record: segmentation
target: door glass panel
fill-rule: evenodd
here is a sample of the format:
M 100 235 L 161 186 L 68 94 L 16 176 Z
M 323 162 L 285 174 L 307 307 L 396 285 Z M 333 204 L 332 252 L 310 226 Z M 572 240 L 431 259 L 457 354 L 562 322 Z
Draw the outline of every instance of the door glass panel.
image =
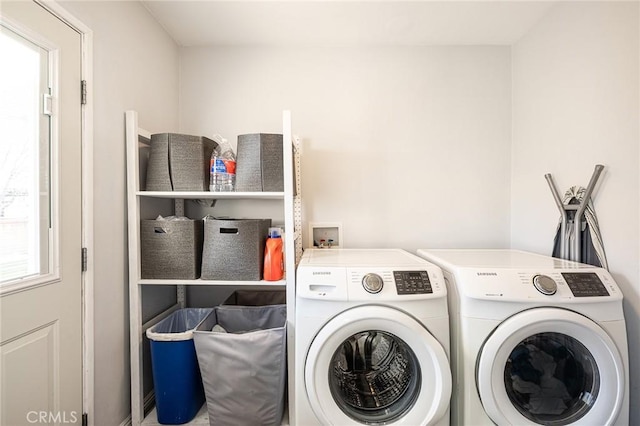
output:
M 0 25 L 0 54 L 3 59 L 0 69 L 0 284 L 49 273 L 51 268 L 50 255 L 50 131 L 49 117 L 43 113 L 43 94 L 48 93 L 49 68 L 48 51 L 31 42 L 4 26 Z
M 599 373 L 595 359 L 586 347 L 573 337 L 561 333 L 546 332 L 531 336 L 518 344 L 510 354 L 504 372 L 504 379 L 507 393 L 512 403 L 523 416 L 536 423 L 547 425 L 565 425 L 575 422 L 586 414 L 596 401 L 600 385 Z
M 333 355 L 329 375 L 330 390 L 335 401 L 343 412 L 356 421 L 371 424 L 386 423 L 402 416 L 414 405 L 420 391 L 421 373 L 417 358 L 409 346 L 396 336 L 382 331 L 375 330 L 358 333 L 346 339 Z

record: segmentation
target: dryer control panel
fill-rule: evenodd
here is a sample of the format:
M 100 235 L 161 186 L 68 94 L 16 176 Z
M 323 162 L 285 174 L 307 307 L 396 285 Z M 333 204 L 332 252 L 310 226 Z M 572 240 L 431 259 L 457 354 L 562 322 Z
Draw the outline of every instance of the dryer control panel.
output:
M 583 272 L 579 273 L 563 272 L 561 274 L 575 297 L 596 297 L 609 296 L 609 293 L 601 280 L 596 273 L 587 273 Z
M 529 303 L 542 301 L 546 304 L 565 303 L 571 301 L 592 302 L 595 298 L 602 302 L 622 300 L 622 294 L 609 272 L 601 268 L 591 267 L 584 268 L 547 270 L 529 269 L 522 268 L 518 270 L 499 268 L 485 268 L 481 269 L 463 268 L 456 271 L 455 278 L 460 293 L 475 299 L 498 299 Z

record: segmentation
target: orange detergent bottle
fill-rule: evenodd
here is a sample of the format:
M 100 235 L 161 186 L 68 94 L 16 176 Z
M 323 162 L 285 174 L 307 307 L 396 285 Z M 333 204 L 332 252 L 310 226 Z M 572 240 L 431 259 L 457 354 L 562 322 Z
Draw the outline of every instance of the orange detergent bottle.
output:
M 269 281 L 277 281 L 283 279 L 284 274 L 283 251 L 283 241 L 281 237 L 279 228 L 269 228 L 269 236 L 266 241 L 264 260 L 264 280 Z

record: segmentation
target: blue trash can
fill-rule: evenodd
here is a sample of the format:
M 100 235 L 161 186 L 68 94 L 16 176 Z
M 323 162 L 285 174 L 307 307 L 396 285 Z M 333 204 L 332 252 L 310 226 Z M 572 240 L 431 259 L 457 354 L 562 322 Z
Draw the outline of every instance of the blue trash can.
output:
M 212 310 L 211 308 L 185 308 L 177 311 L 147 330 L 146 334 L 150 341 L 152 368 L 158 422 L 162 424 L 183 424 L 192 420 L 205 402 L 204 391 L 193 339 L 193 331 L 197 326 Z

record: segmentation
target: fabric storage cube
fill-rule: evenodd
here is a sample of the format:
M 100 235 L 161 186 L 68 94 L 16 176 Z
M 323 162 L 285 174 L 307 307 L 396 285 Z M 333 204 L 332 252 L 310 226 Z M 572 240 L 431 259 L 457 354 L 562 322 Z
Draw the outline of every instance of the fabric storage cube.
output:
M 198 327 L 194 332 L 194 341 L 204 387 L 210 425 L 244 425 L 248 426 L 261 425 L 280 425 L 283 417 L 285 396 L 286 376 L 286 305 L 256 306 L 217 306 Z
M 236 186 L 236 191 L 255 192 L 253 191 L 278 192 L 284 190 L 283 166 L 283 136 L 279 134 L 247 134 L 238 136 L 237 151 Z
M 264 252 L 268 229 L 271 225 L 271 219 L 216 219 L 208 217 L 204 219 L 204 241 L 202 263 L 202 279 L 223 280 L 257 281 L 262 279 L 262 274 L 264 263 Z
M 203 220 L 188 220 L 142 220 L 140 225 L 141 253 L 141 278 L 146 279 L 199 279 L 202 255 L 203 233 Z
M 193 340 L 193 332 L 197 325 L 212 312 L 212 308 L 184 308 L 176 311 L 147 330 L 146 334 L 150 341 L 152 370 L 155 394 L 157 418 L 160 424 L 182 424 L 191 421 L 205 402 L 204 390 Z
M 209 170 L 211 155 L 218 144 L 214 141 L 205 137 L 171 133 L 151 134 L 151 146 L 147 168 L 146 191 L 209 191 Z

